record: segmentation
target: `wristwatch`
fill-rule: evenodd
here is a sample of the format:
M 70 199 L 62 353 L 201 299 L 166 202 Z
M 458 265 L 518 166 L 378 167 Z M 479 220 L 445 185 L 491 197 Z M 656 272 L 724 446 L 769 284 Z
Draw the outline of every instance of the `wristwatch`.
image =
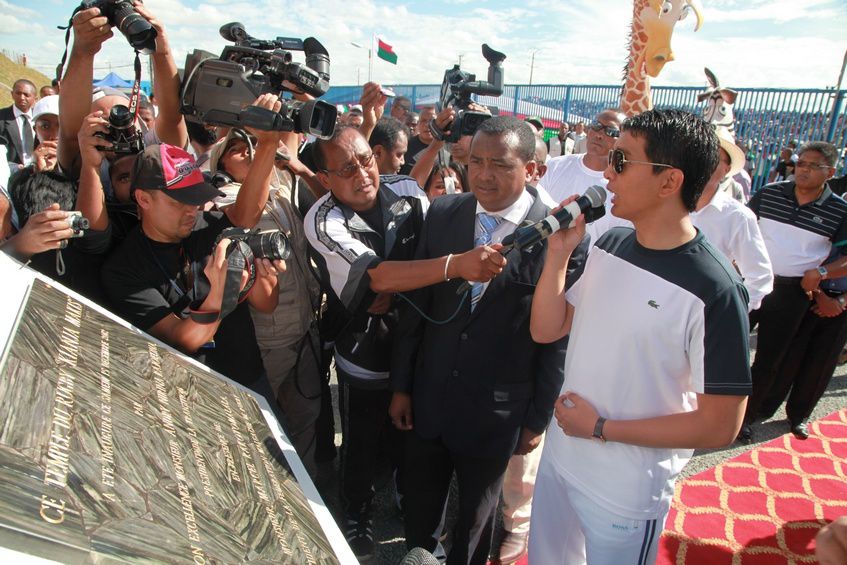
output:
M 826 268 L 824 266 L 820 266 L 816 268 L 821 277 L 821 280 L 826 280 L 828 276 L 828 272 Z
M 592 437 L 601 440 L 602 442 L 606 442 L 606 439 L 603 434 L 603 428 L 607 418 L 600 416 L 595 424 L 593 432 Z

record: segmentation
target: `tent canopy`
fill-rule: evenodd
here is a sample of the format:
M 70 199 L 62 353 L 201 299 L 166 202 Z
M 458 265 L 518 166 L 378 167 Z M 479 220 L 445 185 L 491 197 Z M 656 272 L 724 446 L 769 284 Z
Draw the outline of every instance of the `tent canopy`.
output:
M 102 79 L 98 81 L 95 81 L 93 85 L 97 87 L 128 88 L 132 88 L 132 82 L 123 79 L 113 72 L 111 72 Z

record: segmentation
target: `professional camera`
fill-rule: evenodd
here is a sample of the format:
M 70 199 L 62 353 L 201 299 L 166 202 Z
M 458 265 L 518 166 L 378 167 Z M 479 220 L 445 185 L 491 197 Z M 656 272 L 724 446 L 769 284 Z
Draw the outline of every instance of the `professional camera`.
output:
M 445 71 L 438 106 L 439 111 L 447 107 L 452 106 L 456 108 L 456 114 L 450 129 L 450 136 L 442 136 L 444 141 L 455 142 L 465 135 L 473 135 L 481 123 L 491 117 L 489 114 L 468 110 L 472 100 L 470 95 L 475 94 L 494 96 L 501 96 L 503 89 L 503 74 L 502 63 L 506 56 L 502 53 L 493 50 L 486 44 L 482 44 L 482 53 L 485 59 L 489 62 L 488 81 L 476 81 L 476 76 L 460 69 L 459 64 Z M 434 119 L 429 125 L 435 125 Z
M 88 219 L 84 217 L 80 211 L 70 211 L 68 214 L 67 219 L 69 226 L 73 231 L 73 235 L 71 237 L 75 238 L 82 237 L 85 231 L 89 229 L 90 224 Z
M 135 50 L 144 54 L 152 54 L 156 48 L 155 40 L 157 36 L 157 32 L 146 19 L 137 13 L 130 0 L 83 0 L 80 9 L 99 8 L 101 15 L 107 17 L 110 25 L 118 28 Z
M 144 144 L 141 132 L 135 126 L 133 117 L 127 106 L 117 104 L 112 107 L 109 116 L 109 129 L 108 133 L 97 132 L 95 135 L 111 142 L 114 146 L 106 150 L 119 155 L 133 155 L 141 152 L 144 148 Z
M 215 243 L 216 246 L 222 238 L 228 238 L 234 243 L 245 242 L 252 257 L 245 252 L 248 263 L 252 263 L 252 258 L 266 258 L 270 260 L 285 260 L 290 256 L 291 248 L 289 240 L 282 232 L 275 230 L 259 232 L 242 228 L 228 228 L 219 235 Z
M 319 100 L 307 102 L 284 100 L 282 109 L 277 113 L 250 106 L 263 93 L 280 94 L 284 91 L 301 91 L 317 97 L 326 93 L 329 87 L 329 55 L 321 43 L 314 38 L 299 39 L 278 37 L 275 41 L 256 39 L 247 34 L 242 24 L 234 22 L 225 25 L 219 30 L 223 38 L 236 44 L 225 48 L 219 57 L 202 50 L 196 50 L 187 56 L 185 66 L 185 79 L 181 95 L 182 112 L 209 124 L 241 128 L 248 127 L 264 130 L 292 131 L 327 138 L 334 132 L 337 110 L 335 106 Z M 306 65 L 293 61 L 291 50 L 305 51 Z

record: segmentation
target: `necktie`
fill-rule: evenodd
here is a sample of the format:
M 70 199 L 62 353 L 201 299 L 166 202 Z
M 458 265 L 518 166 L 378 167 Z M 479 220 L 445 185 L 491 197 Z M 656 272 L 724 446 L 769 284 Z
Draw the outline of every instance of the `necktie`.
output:
M 25 155 L 30 155 L 33 151 L 34 140 L 33 129 L 28 115 L 22 113 L 23 123 L 22 133 L 23 145 L 23 150 Z
M 485 213 L 479 213 L 477 216 L 477 222 L 479 227 L 478 234 L 475 238 L 475 246 L 486 245 L 491 243 L 493 233 L 502 220 L 501 217 Z M 473 311 L 482 296 L 484 287 L 484 283 L 478 282 L 473 282 L 471 290 L 471 310 Z

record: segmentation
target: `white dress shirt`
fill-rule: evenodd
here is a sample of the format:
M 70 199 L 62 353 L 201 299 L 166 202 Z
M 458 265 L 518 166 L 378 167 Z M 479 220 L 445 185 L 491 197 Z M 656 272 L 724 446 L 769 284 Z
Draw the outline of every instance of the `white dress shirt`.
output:
M 700 210 L 690 214 L 692 222 L 706 237 L 712 244 L 737 266 L 743 279 L 749 295 L 748 311 L 758 309 L 764 297 L 773 290 L 773 272 L 771 262 L 755 215 L 750 209 L 733 198 L 724 191 L 718 190 L 710 202 Z
M 24 137 L 24 128 L 28 126 L 32 132 L 32 138 L 34 141 L 36 137 L 32 117 L 32 109 L 26 113 L 21 111 L 17 106 L 12 105 L 13 111 L 19 130 L 19 137 L 23 150 L 23 154 L 21 157 L 23 162 L 23 166 L 27 166 L 31 163 L 33 148 L 28 146 L 27 148 Z M 24 120 L 23 115 L 28 118 Z
M 533 197 L 525 188 L 520 197 L 510 206 L 502 210 L 495 212 L 491 212 L 487 210 L 477 201 L 476 214 L 485 213 L 494 216 L 500 217 L 502 220 L 494 230 L 491 235 L 491 244 L 499 243 L 506 237 L 512 234 L 523 221 L 532 205 L 533 201 Z M 479 222 L 475 222 L 475 230 L 474 237 L 475 239 L 480 236 Z M 482 294 L 487 289 L 488 283 L 486 282 L 483 287 Z

